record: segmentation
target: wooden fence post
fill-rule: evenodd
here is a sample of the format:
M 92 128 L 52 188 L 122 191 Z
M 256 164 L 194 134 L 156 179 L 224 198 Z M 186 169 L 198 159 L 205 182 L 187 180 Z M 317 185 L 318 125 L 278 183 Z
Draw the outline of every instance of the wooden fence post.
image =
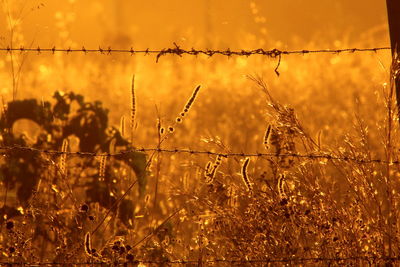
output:
M 395 75 L 394 77 L 390 77 L 391 81 L 393 80 L 396 92 L 397 116 L 400 116 L 400 75 L 397 73 L 399 65 L 400 43 L 400 0 L 386 0 L 388 20 L 390 37 L 391 44 L 392 58 L 392 71 L 390 75 Z M 388 182 L 389 201 L 389 210 L 388 222 L 389 226 L 388 247 L 388 255 L 390 259 L 392 256 L 392 226 L 396 220 L 393 214 L 394 210 L 393 209 L 392 200 L 393 202 L 392 190 Z M 388 149 L 390 149 L 390 136 L 388 142 L 389 146 Z M 390 175 L 388 170 L 388 181 Z M 392 265 L 391 261 L 387 262 Z M 385 247 L 384 249 L 384 255 L 385 253 Z M 390 159 L 390 153 L 389 156 Z
M 400 52 L 400 0 L 386 0 L 388 20 L 390 37 L 391 43 L 392 57 L 394 58 L 395 55 L 397 55 L 397 59 Z M 398 75 L 395 79 L 396 97 L 398 111 L 400 114 L 400 76 Z

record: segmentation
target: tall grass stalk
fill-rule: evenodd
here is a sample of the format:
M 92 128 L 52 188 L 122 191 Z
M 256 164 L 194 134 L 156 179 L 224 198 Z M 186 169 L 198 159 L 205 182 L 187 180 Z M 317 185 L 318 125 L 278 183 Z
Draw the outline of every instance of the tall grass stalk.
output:
M 395 148 L 393 144 L 393 138 L 395 127 L 394 122 L 399 120 L 395 117 L 396 111 L 396 82 L 398 79 L 400 69 L 399 68 L 399 58 L 396 53 L 393 57 L 392 63 L 390 71 L 390 78 L 389 91 L 386 99 L 387 111 L 386 148 L 386 161 L 388 162 L 386 165 L 386 188 L 388 204 L 388 215 L 387 219 L 388 229 L 388 257 L 392 258 L 393 254 L 393 250 L 392 246 L 393 240 L 393 225 L 397 225 L 396 208 L 396 202 L 394 198 L 394 190 L 393 183 L 392 179 L 394 178 L 392 173 L 394 172 L 393 167 L 393 161 L 396 154 L 395 152 Z M 400 90 L 398 87 L 397 90 Z

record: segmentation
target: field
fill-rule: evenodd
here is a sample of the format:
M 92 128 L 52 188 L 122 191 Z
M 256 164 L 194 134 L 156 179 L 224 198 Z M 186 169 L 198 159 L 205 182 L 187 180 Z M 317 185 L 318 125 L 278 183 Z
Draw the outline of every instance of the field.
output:
M 398 64 L 391 65 L 390 49 L 376 52 L 332 53 L 282 55 L 277 71 L 278 58 L 257 55 L 245 56 L 164 55 L 156 62 L 156 55 L 112 53 L 56 52 L 0 52 L 0 90 L 2 97 L 0 159 L 1 205 L 0 263 L 59 265 L 192 266 L 277 266 L 292 265 L 309 266 L 344 265 L 348 266 L 397 265 L 400 254 L 400 238 L 399 203 L 400 179 L 398 116 L 393 78 L 399 70 Z M 361 47 L 373 47 L 388 39 L 384 26 L 379 26 L 356 41 L 292 43 L 306 49 Z M 1 40 L 0 48 L 30 44 L 19 23 L 14 24 L 9 21 L 7 33 Z M 286 50 L 282 43 L 248 34 L 237 45 L 244 49 L 270 47 Z M 71 41 L 66 25 L 69 19 L 59 15 L 60 37 L 56 48 L 82 48 Z M 4 19 L 22 20 L 5 7 Z M 206 40 L 199 39 L 196 47 L 204 47 Z

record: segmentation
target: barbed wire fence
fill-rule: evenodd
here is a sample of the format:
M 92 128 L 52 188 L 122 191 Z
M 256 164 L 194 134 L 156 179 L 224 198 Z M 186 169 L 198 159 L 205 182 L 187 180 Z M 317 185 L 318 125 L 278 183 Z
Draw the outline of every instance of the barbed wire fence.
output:
M 296 158 L 319 159 L 333 160 L 354 162 L 360 164 L 368 164 L 372 163 L 385 164 L 389 164 L 400 165 L 400 160 L 389 161 L 375 158 L 371 159 L 359 158 L 348 156 L 339 156 L 327 153 L 320 153 L 322 152 L 305 154 L 297 153 L 257 153 L 233 152 L 227 153 L 203 150 L 199 150 L 176 148 L 171 149 L 153 148 L 139 148 L 123 151 L 116 153 L 108 153 L 82 152 L 78 151 L 74 152 L 68 151 L 63 151 L 40 149 L 31 147 L 17 146 L 0 146 L 0 154 L 10 154 L 14 151 L 24 151 L 36 153 L 61 156 L 62 155 L 66 155 L 76 157 L 115 157 L 127 155 L 136 152 L 154 152 L 178 154 L 182 153 L 196 155 L 210 155 L 216 156 L 220 155 L 224 157 L 291 157 Z
M 228 57 L 239 56 L 249 57 L 252 56 L 263 56 L 278 60 L 275 70 L 276 74 L 279 75 L 279 68 L 282 56 L 291 55 L 322 54 L 363 53 L 375 53 L 381 51 L 390 51 L 392 47 L 355 48 L 333 49 L 323 49 L 281 50 L 277 49 L 267 50 L 263 49 L 243 50 L 234 50 L 228 49 L 224 50 L 198 49 L 183 49 L 174 42 L 174 47 L 161 49 L 136 49 L 132 48 L 126 49 L 100 48 L 75 48 L 39 47 L 0 47 L 0 52 L 11 53 L 17 52 L 22 53 L 52 54 L 59 53 L 71 54 L 74 53 L 111 55 L 112 54 L 126 54 L 132 56 L 138 54 L 155 56 L 155 61 L 159 62 L 160 58 L 167 55 L 173 55 L 181 57 L 186 56 L 224 56 Z M 135 152 L 145 152 L 180 154 L 201 155 L 232 157 L 290 157 L 316 160 L 321 159 L 333 161 L 338 161 L 353 162 L 359 164 L 391 164 L 400 165 L 400 160 L 389 161 L 377 158 L 371 158 L 337 155 L 330 152 L 300 153 L 259 153 L 235 152 L 225 153 L 213 151 L 189 149 L 190 148 L 174 148 L 166 149 L 158 147 L 154 148 L 137 148 L 115 153 L 101 153 L 78 151 L 75 152 L 51 150 L 32 147 L 16 146 L 0 146 L 0 155 L 9 156 L 16 151 L 21 151 L 31 153 L 35 153 L 59 156 L 64 155 L 75 157 L 112 157 L 128 155 Z M 136 260 L 119 263 L 112 263 L 116 266 L 126 266 L 130 264 L 168 264 L 175 265 L 196 264 L 200 265 L 205 263 L 214 264 L 222 263 L 229 264 L 275 264 L 279 263 L 288 264 L 316 263 L 320 262 L 327 263 L 342 264 L 348 262 L 361 261 L 370 265 L 379 262 L 399 262 L 400 258 L 373 256 L 371 257 L 359 256 L 343 258 L 339 257 L 329 258 L 320 257 L 308 258 L 282 258 L 248 259 L 209 259 L 199 260 L 184 259 L 161 261 Z M 0 266 L 20 265 L 23 266 L 59 266 L 67 264 L 80 266 L 79 265 L 105 266 L 110 263 L 97 261 L 75 262 L 0 262 Z
M 22 46 L 18 47 L 0 47 L 0 52 L 4 52 L 8 53 L 17 52 L 23 53 L 34 52 L 38 54 L 47 53 L 55 54 L 56 53 L 64 53 L 68 54 L 73 53 L 85 53 L 83 54 L 96 53 L 110 55 L 116 53 L 129 54 L 132 56 L 136 54 L 155 55 L 157 63 L 161 57 L 167 55 L 175 55 L 181 57 L 185 55 L 194 56 L 204 55 L 210 57 L 216 56 L 217 55 L 229 57 L 236 56 L 243 56 L 247 57 L 256 55 L 269 57 L 270 58 L 277 58 L 278 62 L 274 70 L 277 75 L 281 74 L 278 71 L 282 57 L 282 56 L 287 55 L 323 54 L 355 53 L 364 52 L 375 52 L 386 50 L 391 50 L 391 47 L 356 48 L 332 49 L 320 49 L 284 50 L 276 49 L 266 50 L 262 48 L 247 50 L 234 50 L 228 49 L 224 50 L 202 49 L 184 49 L 174 42 L 174 47 L 161 49 L 135 49 L 132 47 L 128 49 L 115 49 L 110 47 L 104 48 L 100 47 L 96 48 L 85 48 L 83 45 L 82 48 L 57 48 L 56 46 L 50 47 L 26 47 Z
M 271 57 L 275 57 L 279 55 L 302 54 L 327 53 L 340 53 L 347 52 L 351 53 L 362 52 L 377 52 L 383 50 L 390 50 L 390 47 L 357 48 L 331 49 L 316 49 L 308 50 L 310 49 L 294 50 L 280 50 L 278 49 L 266 50 L 262 48 L 249 50 L 233 50 L 229 49 L 223 50 L 201 49 L 184 49 L 175 43 L 174 44 L 175 47 L 155 50 L 156 49 L 141 49 L 137 50 L 132 47 L 129 49 L 114 49 L 110 47 L 106 48 L 101 48 L 100 46 L 96 49 L 88 49 L 83 46 L 80 48 L 56 48 L 56 46 L 43 48 L 39 46 L 34 48 L 21 46 L 19 48 L 13 47 L 0 47 L 0 51 L 5 52 L 35 52 L 39 54 L 44 53 L 54 53 L 58 52 L 69 53 L 74 53 L 78 52 L 83 53 L 91 53 L 110 54 L 114 53 L 141 54 L 149 55 L 150 54 L 156 54 L 158 58 L 164 55 L 172 54 L 180 56 L 185 55 L 190 55 L 194 56 L 201 55 L 212 56 L 216 55 L 231 56 L 241 56 L 262 55 Z

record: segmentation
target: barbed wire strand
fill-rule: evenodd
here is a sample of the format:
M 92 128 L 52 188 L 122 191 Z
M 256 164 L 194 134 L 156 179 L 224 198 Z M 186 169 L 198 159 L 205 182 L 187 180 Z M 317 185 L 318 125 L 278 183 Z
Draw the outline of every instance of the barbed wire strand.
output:
M 15 151 L 24 151 L 36 153 L 61 156 L 62 155 L 81 157 L 98 157 L 102 156 L 111 157 L 118 157 L 130 154 L 130 153 L 141 152 L 179 153 L 192 154 L 194 155 L 199 154 L 215 156 L 220 155 L 227 157 L 292 157 L 297 158 L 320 159 L 346 161 L 350 161 L 362 164 L 376 163 L 383 164 L 388 164 L 400 165 L 400 160 L 390 161 L 379 159 L 373 159 L 359 158 L 348 156 L 339 156 L 326 153 L 315 154 L 311 153 L 307 154 L 295 153 L 251 153 L 237 152 L 227 153 L 203 150 L 181 149 L 144 148 L 137 148 L 116 153 L 109 153 L 81 152 L 61 151 L 42 149 L 30 147 L 18 146 L 0 146 L 0 154 L 11 154 Z
M 395 257 L 365 256 L 354 256 L 352 257 L 343 257 L 327 258 L 323 257 L 297 258 L 282 258 L 260 259 L 249 259 L 245 260 L 239 259 L 222 259 L 202 260 L 201 263 L 225 263 L 236 264 L 243 263 L 241 264 L 250 263 L 291 263 L 314 262 L 335 262 L 362 261 L 374 262 L 375 261 L 397 262 L 400 261 L 400 257 Z M 111 263 L 106 262 L 97 261 L 75 262 L 17 262 L 19 261 L 11 262 L 7 262 L 3 261 L 5 262 L 0 262 L 0 265 L 13 265 L 36 266 L 50 266 L 70 264 L 79 265 L 107 265 Z M 114 262 L 113 265 L 117 266 L 142 263 L 143 264 L 194 264 L 199 263 L 199 260 L 191 260 L 179 259 L 177 260 L 168 260 L 160 261 L 152 260 L 136 260 L 125 262 Z
M 211 57 L 215 55 L 220 55 L 229 57 L 234 56 L 244 56 L 248 57 L 254 55 L 260 55 L 279 59 L 274 70 L 278 77 L 280 74 L 278 70 L 280 66 L 283 55 L 302 54 L 329 53 L 337 54 L 346 52 L 350 53 L 361 52 L 377 52 L 383 50 L 391 50 L 391 47 L 356 48 L 332 49 L 319 49 L 311 50 L 307 49 L 297 50 L 282 50 L 276 49 L 266 50 L 262 48 L 249 50 L 233 50 L 229 49 L 223 50 L 201 49 L 183 49 L 174 42 L 174 47 L 155 50 L 149 48 L 136 50 L 132 47 L 129 49 L 114 49 L 110 47 L 93 49 L 94 48 L 88 49 L 83 46 L 80 48 L 57 48 L 54 46 L 51 48 L 47 47 L 43 48 L 39 46 L 35 48 L 31 47 L 27 48 L 23 46 L 18 47 L 0 47 L 0 52 L 4 52 L 11 53 L 17 51 L 21 53 L 28 52 L 35 52 L 39 54 L 46 53 L 50 53 L 54 54 L 59 52 L 63 52 L 68 54 L 77 52 L 86 54 L 91 53 L 97 53 L 109 55 L 113 53 L 127 53 L 131 55 L 138 54 L 143 54 L 147 55 L 152 54 L 156 54 L 156 62 L 158 62 L 160 58 L 165 55 L 176 55 L 181 57 L 184 55 L 189 55 L 193 56 L 204 55 Z
M 126 49 L 114 49 L 110 47 L 106 48 L 92 48 L 88 49 L 83 46 L 80 48 L 57 48 L 54 45 L 52 48 L 46 47 L 44 48 L 39 46 L 35 48 L 31 47 L 27 48 L 23 46 L 17 47 L 0 47 L 0 51 L 9 53 L 14 52 L 35 52 L 39 54 L 44 53 L 53 53 L 61 52 L 69 54 L 70 53 L 91 53 L 110 54 L 114 53 L 141 54 L 149 55 L 150 54 L 156 54 L 156 61 L 158 61 L 161 56 L 168 55 L 179 55 L 177 56 L 189 55 L 196 56 L 201 55 L 205 55 L 210 57 L 216 55 L 229 56 L 242 56 L 261 55 L 276 58 L 282 55 L 301 54 L 327 53 L 336 54 L 347 52 L 349 53 L 364 52 L 377 52 L 383 50 L 390 50 L 390 47 L 357 48 L 329 49 L 315 49 L 311 50 L 307 49 L 295 50 L 282 50 L 276 49 L 266 50 L 262 48 L 247 50 L 242 49 L 238 50 L 233 50 L 229 49 L 223 50 L 201 49 L 183 49 L 174 42 L 174 47 L 161 49 L 143 49 L 135 50 L 134 48 Z

